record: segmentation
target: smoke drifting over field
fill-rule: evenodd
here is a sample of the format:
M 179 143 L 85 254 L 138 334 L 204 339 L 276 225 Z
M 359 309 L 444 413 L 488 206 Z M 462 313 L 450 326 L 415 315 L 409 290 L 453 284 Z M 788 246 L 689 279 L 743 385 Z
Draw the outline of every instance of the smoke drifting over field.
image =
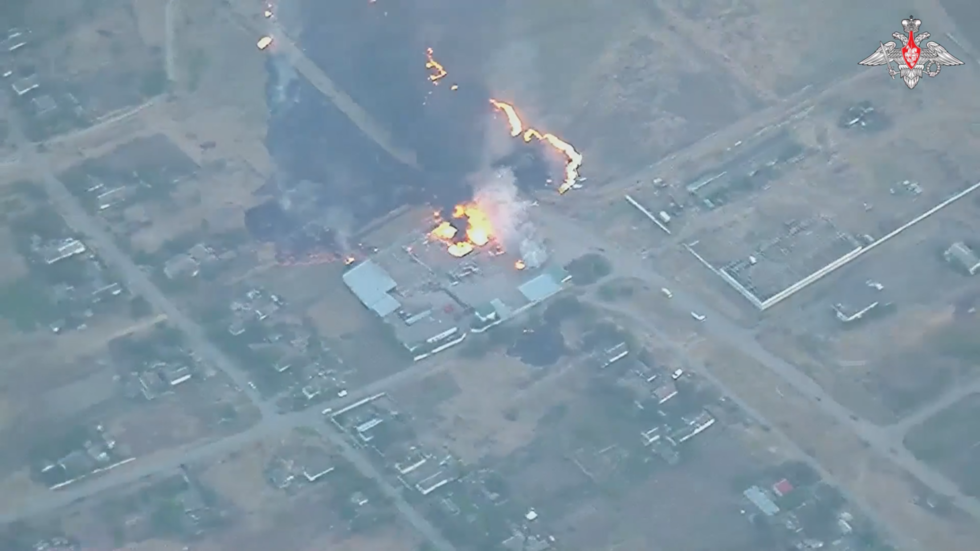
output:
M 540 148 L 520 147 L 487 100 L 493 96 L 484 83 L 481 65 L 473 51 L 479 41 L 471 30 L 486 31 L 495 10 L 439 0 L 404 1 L 392 0 L 385 2 L 309 2 L 282 24 L 301 19 L 300 29 L 290 29 L 307 56 L 393 136 L 393 142 L 417 153 L 417 170 L 394 160 L 290 66 L 289 62 L 271 50 L 268 61 L 267 100 L 270 116 L 266 144 L 278 170 L 265 190 L 271 196 L 269 202 L 248 213 L 246 222 L 254 235 L 294 248 L 297 241 L 330 241 L 343 253 L 357 228 L 403 204 L 426 204 L 451 211 L 454 205 L 475 199 L 492 206 L 508 249 L 521 249 L 529 265 L 544 255 L 526 236 L 534 234 L 518 192 L 518 184 L 543 185 L 553 168 L 542 161 Z M 448 73 L 435 83 L 426 67 L 428 47 Z M 443 32 L 433 41 L 434 21 L 440 31 L 456 29 L 457 37 Z M 326 229 L 330 236 L 310 235 L 311 225 Z

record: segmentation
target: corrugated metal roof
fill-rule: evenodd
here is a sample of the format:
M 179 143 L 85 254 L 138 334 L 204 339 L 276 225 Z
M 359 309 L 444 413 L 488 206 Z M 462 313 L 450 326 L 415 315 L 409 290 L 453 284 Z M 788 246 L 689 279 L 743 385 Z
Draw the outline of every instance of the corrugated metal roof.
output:
M 756 486 L 753 486 L 743 492 L 744 496 L 757 507 L 759 508 L 761 512 L 767 516 L 772 516 L 779 513 L 780 509 L 763 491 L 763 490 Z
M 540 302 L 558 293 L 562 288 L 561 282 L 556 281 L 549 273 L 543 273 L 521 285 L 518 289 L 527 300 L 531 302 Z
M 512 309 L 499 299 L 495 298 L 496 299 L 491 300 L 490 304 L 495 312 L 497 313 L 499 319 L 503 320 L 509 318 L 513 313 Z
M 952 258 L 961 263 L 963 267 L 971 272 L 971 274 L 977 270 L 980 263 L 980 257 L 968 246 L 962 242 L 956 242 L 946 252 L 948 258 Z
M 348 287 L 366 307 L 374 311 L 377 315 L 384 317 L 398 310 L 402 305 L 388 293 L 395 289 L 397 284 L 385 270 L 370 260 L 367 260 L 348 271 L 341 277 Z
M 368 307 L 381 317 L 385 317 L 399 310 L 402 306 L 400 302 L 390 295 L 385 294 L 376 302 Z

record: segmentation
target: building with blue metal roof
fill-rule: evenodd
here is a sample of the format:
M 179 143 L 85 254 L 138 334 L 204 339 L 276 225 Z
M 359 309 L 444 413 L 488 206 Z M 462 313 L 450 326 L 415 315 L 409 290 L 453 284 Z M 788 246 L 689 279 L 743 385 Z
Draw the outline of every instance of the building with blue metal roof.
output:
M 471 332 L 481 332 L 514 317 L 560 293 L 571 276 L 560 267 L 521 270 L 517 268 L 513 259 L 486 251 L 477 251 L 461 259 L 448 254 L 444 243 L 430 242 L 423 236 L 415 236 L 404 245 L 393 246 L 354 266 L 343 275 L 343 281 L 361 303 L 394 328 L 395 334 L 417 361 L 460 342 Z
M 743 492 L 744 497 L 761 511 L 765 516 L 773 516 L 779 513 L 780 509 L 772 499 L 766 493 L 766 492 L 757 486 L 752 486 Z
M 390 293 L 396 289 L 397 285 L 387 272 L 371 260 L 366 260 L 346 272 L 342 277 L 343 281 L 357 298 L 368 308 L 383 318 L 399 309 L 401 305 Z

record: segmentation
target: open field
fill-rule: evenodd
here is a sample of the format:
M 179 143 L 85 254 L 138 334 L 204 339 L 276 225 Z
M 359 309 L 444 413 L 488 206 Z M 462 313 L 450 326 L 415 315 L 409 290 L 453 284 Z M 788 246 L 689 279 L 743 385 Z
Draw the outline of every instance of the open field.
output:
M 417 389 L 403 389 L 400 400 L 420 409 L 419 418 L 432 429 L 424 438 L 439 442 L 465 464 L 476 465 L 482 461 L 505 457 L 534 440 L 539 421 L 552 409 L 567 400 L 576 391 L 573 374 L 557 389 L 546 380 L 534 381 L 537 377 L 549 375 L 536 373 L 517 359 L 500 353 L 492 353 L 486 357 L 477 359 L 461 357 L 446 366 L 445 371 L 420 381 Z
M 491 65 L 500 67 L 490 75 L 490 89 L 501 88 L 534 120 L 546 121 L 548 128 L 576 144 L 588 159 L 587 171 L 601 180 L 627 174 L 760 108 L 763 104 L 754 91 L 726 68 L 723 61 L 700 47 L 672 25 L 661 10 L 647 3 L 629 2 L 610 10 L 606 4 L 590 2 L 573 11 L 554 11 L 545 4 L 514 5 L 504 12 L 506 46 L 491 54 Z M 567 33 L 574 33 L 578 38 L 569 45 Z
M 974 466 L 980 453 L 980 430 L 975 421 L 980 411 L 980 394 L 971 394 L 913 429 L 905 438 L 905 445 L 916 457 L 928 463 L 946 474 L 950 479 L 954 480 L 964 493 L 975 497 L 980 496 L 980 482 L 977 478 Z
M 836 0 L 819 13 L 803 16 L 796 10 L 786 5 L 766 0 L 739 3 L 720 1 L 703 3 L 675 0 L 665 10 L 668 19 L 686 32 L 705 49 L 724 57 L 727 66 L 748 73 L 758 88 L 779 96 L 786 96 L 807 85 L 845 77 L 858 71 L 857 62 L 867 56 L 881 37 L 886 37 L 899 28 L 900 17 L 893 22 L 873 7 Z M 830 48 L 809 47 L 822 40 L 833 44 Z
M 974 296 L 969 280 L 942 259 L 941 252 L 961 231 L 944 231 L 940 224 L 927 223 L 922 229 L 921 238 L 898 242 L 800 295 L 796 300 L 797 308 L 781 310 L 762 323 L 762 341 L 771 349 L 789 359 L 854 412 L 876 423 L 888 425 L 932 402 L 952 388 L 972 382 L 976 377 L 969 334 L 977 325 L 976 316 L 967 313 Z M 851 326 L 835 318 L 834 305 L 846 303 L 850 298 L 859 308 L 878 300 L 894 304 Z M 868 280 L 882 283 L 883 291 L 869 290 Z M 972 209 L 964 204 L 961 213 Z M 883 350 L 882 342 L 893 343 Z

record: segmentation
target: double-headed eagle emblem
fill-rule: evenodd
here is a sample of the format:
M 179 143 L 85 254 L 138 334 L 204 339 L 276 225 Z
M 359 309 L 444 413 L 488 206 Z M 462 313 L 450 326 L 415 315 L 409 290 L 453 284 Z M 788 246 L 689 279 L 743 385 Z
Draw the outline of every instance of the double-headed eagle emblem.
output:
M 880 47 L 871 55 L 858 64 L 865 66 L 886 66 L 891 77 L 900 76 L 910 90 L 917 85 L 923 74 L 933 78 L 939 74 L 942 66 L 951 66 L 964 65 L 962 61 L 951 55 L 943 46 L 933 41 L 926 42 L 924 48 L 919 46 L 931 36 L 929 32 L 918 33 L 922 21 L 911 16 L 902 21 L 903 33 L 894 32 L 892 36 L 897 40 L 884 43 L 880 43 Z M 902 48 L 898 47 L 897 41 L 902 42 Z

